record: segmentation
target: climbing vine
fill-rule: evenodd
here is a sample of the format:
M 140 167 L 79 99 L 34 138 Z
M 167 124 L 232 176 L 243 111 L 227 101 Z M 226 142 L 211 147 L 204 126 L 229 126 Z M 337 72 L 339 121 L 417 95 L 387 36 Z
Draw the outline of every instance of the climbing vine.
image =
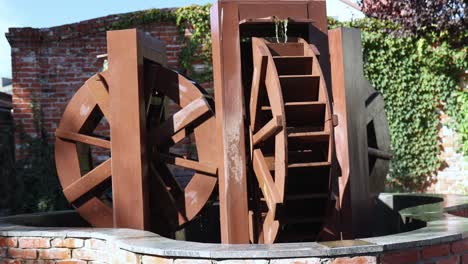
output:
M 386 104 L 385 108 L 387 113 L 391 132 L 392 150 L 394 154 L 390 172 L 391 188 L 398 190 L 424 190 L 431 181 L 431 177 L 441 166 L 441 161 L 439 157 L 441 148 L 438 136 L 440 124 L 439 120 L 440 110 L 452 117 L 454 127 L 461 136 L 461 141 L 465 142 L 462 148 L 463 154 L 468 155 L 467 141 L 468 91 L 464 88 L 459 88 L 460 76 L 467 67 L 467 48 L 456 49 L 446 42 L 440 42 L 435 34 L 433 40 L 408 36 L 404 37 L 392 35 L 393 30 L 399 27 L 394 24 L 374 19 L 362 19 L 344 23 L 330 20 L 330 25 L 334 27 L 342 25 L 361 29 L 365 60 L 365 73 L 376 89 L 383 94 Z
M 399 25 L 381 20 L 367 18 L 344 23 L 329 18 L 329 27 L 342 26 L 361 28 L 364 51 L 366 76 L 383 95 L 385 99 L 390 128 L 394 158 L 391 164 L 390 179 L 390 187 L 399 190 L 423 190 L 430 182 L 431 176 L 441 167 L 440 152 L 441 148 L 438 136 L 440 111 L 447 113 L 452 119 L 451 125 L 460 134 L 461 151 L 468 157 L 468 91 L 458 86 L 462 72 L 468 67 L 467 47 L 456 48 L 446 41 L 446 32 L 433 33 L 431 38 L 425 37 L 393 35 L 399 30 Z M 157 22 L 173 22 L 177 23 L 181 36 L 191 35 L 186 41 L 179 58 L 181 69 L 198 82 L 212 81 L 211 44 L 209 12 L 210 5 L 200 6 L 194 5 L 177 9 L 149 10 L 122 16 L 111 28 L 119 29 Z M 202 71 L 194 69 L 194 63 L 207 66 Z M 278 30 L 285 25 L 278 20 Z
M 189 35 L 179 55 L 180 70 L 201 83 L 212 80 L 212 76 L 211 49 L 210 10 L 211 4 L 205 5 L 194 5 L 173 9 L 151 9 L 123 15 L 109 27 L 113 30 L 124 29 L 153 23 L 164 22 L 169 22 L 176 23 L 182 39 Z M 193 69 L 196 63 L 203 65 L 206 69 Z

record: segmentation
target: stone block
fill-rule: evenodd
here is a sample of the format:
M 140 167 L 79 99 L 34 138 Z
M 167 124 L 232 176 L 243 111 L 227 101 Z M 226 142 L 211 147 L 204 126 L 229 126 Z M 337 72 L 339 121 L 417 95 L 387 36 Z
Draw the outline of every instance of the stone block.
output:
M 333 260 L 330 260 L 329 264 L 376 264 L 377 262 L 377 258 L 373 256 L 361 256 L 357 257 L 349 257 L 337 258 Z
M 280 259 L 270 260 L 270 264 L 324 264 L 323 259 L 317 258 L 295 258 L 293 259 Z
M 106 248 L 106 241 L 98 239 L 87 239 L 85 242 L 85 246 L 86 248 L 95 249 L 102 249 Z
M 159 257 L 153 256 L 142 256 L 142 259 L 141 264 L 172 264 L 174 263 L 173 259 Z

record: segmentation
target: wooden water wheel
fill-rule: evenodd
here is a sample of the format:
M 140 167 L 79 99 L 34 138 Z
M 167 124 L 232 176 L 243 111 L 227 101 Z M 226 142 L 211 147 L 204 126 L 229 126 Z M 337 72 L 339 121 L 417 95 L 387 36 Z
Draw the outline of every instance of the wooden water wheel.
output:
M 212 100 L 204 90 L 185 77 L 156 63 L 145 63 L 145 107 L 147 115 L 147 129 L 150 137 L 148 149 L 151 159 L 149 163 L 151 200 L 151 221 L 169 223 L 171 226 L 159 226 L 153 230 L 169 232 L 178 228 L 195 217 L 207 202 L 216 186 L 215 146 L 211 140 L 211 132 L 215 131 L 214 114 L 212 108 Z M 65 197 L 89 223 L 97 227 L 113 227 L 112 196 L 112 161 L 111 138 L 98 134 L 97 128 L 107 121 L 112 130 L 112 119 L 109 112 L 110 102 L 108 79 L 112 77 L 106 72 L 94 75 L 77 91 L 67 106 L 56 132 L 55 156 L 58 173 Z M 193 133 L 198 160 L 193 160 L 173 155 L 170 147 L 190 136 Z M 168 165 L 173 165 L 185 168 L 195 172 L 184 189 L 177 181 Z M 166 113 L 168 98 L 181 109 L 171 116 Z M 96 153 L 107 152 L 111 155 L 102 162 L 96 157 Z
M 324 225 L 327 208 L 332 202 L 330 198 L 330 186 L 333 155 L 333 125 L 330 101 L 317 57 L 317 50 L 302 39 L 285 43 L 272 43 L 260 38 L 253 38 L 252 42 L 253 50 L 254 68 L 250 106 L 251 149 L 253 169 L 261 192 L 259 196 L 261 210 L 256 217 L 258 225 L 258 239 L 259 243 L 314 241 Z

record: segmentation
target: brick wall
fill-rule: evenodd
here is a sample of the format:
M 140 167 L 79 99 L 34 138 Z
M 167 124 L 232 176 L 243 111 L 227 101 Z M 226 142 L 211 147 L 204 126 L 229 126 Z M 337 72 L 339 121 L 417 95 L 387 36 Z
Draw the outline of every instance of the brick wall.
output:
M 87 79 L 98 71 L 102 65 L 102 61 L 95 56 L 106 53 L 106 29 L 114 22 L 119 19 L 119 15 L 113 15 L 73 24 L 43 29 L 27 28 L 11 28 L 7 34 L 12 50 L 13 96 L 14 119 L 17 124 L 22 123 L 27 134 L 34 136 L 33 117 L 31 105 L 33 101 L 42 107 L 44 115 L 44 125 L 51 139 L 66 105 L 75 92 Z M 158 23 L 143 26 L 141 29 L 166 42 L 169 67 L 178 69 L 178 57 L 181 47 L 181 42 L 176 25 L 169 23 Z
M 439 134 L 441 140 L 442 146 L 441 159 L 443 160 L 444 164 L 441 170 L 436 175 L 434 184 L 427 190 L 430 192 L 445 194 L 468 194 L 468 157 L 464 157 L 463 154 L 458 151 L 459 147 L 458 136 L 456 132 L 451 128 L 448 125 L 451 120 L 445 113 L 441 112 L 440 117 L 442 125 Z
M 166 257 L 138 254 L 120 249 L 114 242 L 100 239 L 90 238 L 58 237 L 0 237 L 0 263 L 36 263 L 61 264 L 112 263 L 124 263 L 147 264 L 159 263 L 176 264 L 192 263 L 199 264 L 235 264 L 250 263 L 273 264 L 370 264 L 433 264 L 457 264 L 468 263 L 468 239 L 452 242 L 402 250 L 384 252 L 377 255 L 348 256 L 321 258 L 314 257 L 306 258 L 264 259 L 255 259 L 226 260 L 170 258 Z

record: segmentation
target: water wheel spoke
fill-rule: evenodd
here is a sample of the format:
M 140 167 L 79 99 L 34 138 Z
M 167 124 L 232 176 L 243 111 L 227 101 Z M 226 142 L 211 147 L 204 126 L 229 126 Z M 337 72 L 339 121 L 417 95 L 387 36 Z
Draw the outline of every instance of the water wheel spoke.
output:
M 110 100 L 109 93 L 105 86 L 103 81 L 100 77 L 96 76 L 95 77 L 86 82 L 90 94 L 96 102 L 103 114 L 107 119 L 108 123 L 110 120 Z
M 111 149 L 110 141 L 108 140 L 103 139 L 78 133 L 73 132 L 60 129 L 57 129 L 55 133 L 56 137 L 66 140 L 83 143 L 86 144 L 96 146 L 107 149 Z
M 368 147 L 368 154 L 377 158 L 385 160 L 391 160 L 393 155 L 391 153 L 374 148 L 370 147 Z
M 113 209 L 107 205 L 97 198 L 93 197 L 80 206 L 77 210 L 79 214 L 92 223 L 94 227 L 102 228 L 109 227 L 113 226 Z
M 274 182 L 271 174 L 269 170 L 269 167 L 261 150 L 259 149 L 255 149 L 253 155 L 253 168 L 263 194 L 266 200 L 269 210 L 275 210 L 276 204 L 280 202 L 280 196 Z
M 63 189 L 65 195 L 70 202 L 73 202 L 99 185 L 111 177 L 111 159 L 108 159 L 75 182 Z
M 276 116 L 273 118 L 254 135 L 253 136 L 253 145 L 255 146 L 262 142 L 263 142 L 270 138 L 270 137 L 275 135 L 282 127 L 282 117 L 280 116 Z
M 193 170 L 199 172 L 210 175 L 216 175 L 217 173 L 217 167 L 213 166 L 209 164 L 203 163 L 196 161 L 180 157 L 164 154 L 160 154 L 161 159 L 165 162 L 169 164 L 178 166 Z
M 196 120 L 211 110 L 206 100 L 203 97 L 195 100 L 179 111 L 172 116 L 159 127 L 155 130 L 158 137 L 156 141 L 158 145 L 162 144 L 167 141 L 171 139 L 172 136 L 189 125 Z

